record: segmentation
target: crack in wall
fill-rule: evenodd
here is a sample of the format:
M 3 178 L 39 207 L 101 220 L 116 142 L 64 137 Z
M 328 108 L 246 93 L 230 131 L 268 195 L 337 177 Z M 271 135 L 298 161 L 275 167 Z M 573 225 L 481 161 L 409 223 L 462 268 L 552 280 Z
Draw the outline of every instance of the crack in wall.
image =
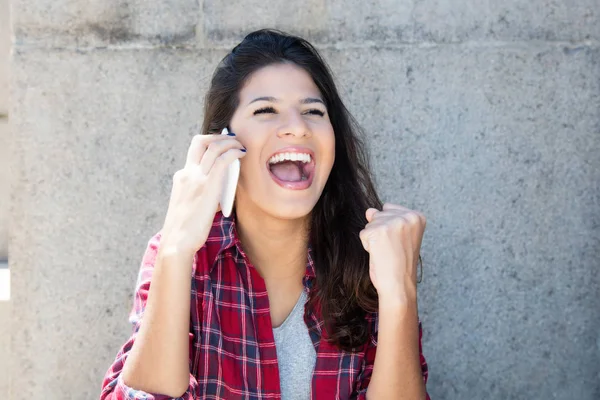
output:
M 570 41 L 531 40 L 527 41 L 471 41 L 449 42 L 408 42 L 386 43 L 371 41 L 364 41 L 360 43 L 339 42 L 335 43 L 313 43 L 318 49 L 348 50 L 363 49 L 379 49 L 383 50 L 433 48 L 451 46 L 459 48 L 521 48 L 530 47 L 534 48 L 547 47 L 563 48 L 566 54 L 572 54 L 586 48 L 600 47 L 600 40 Z M 13 44 L 12 49 L 18 52 L 30 50 L 71 51 L 80 52 L 111 51 L 149 50 L 168 49 L 194 51 L 229 50 L 239 43 L 237 42 L 230 42 L 207 46 L 203 46 L 179 44 L 154 44 L 134 43 L 127 45 L 81 46 L 42 46 L 26 44 Z

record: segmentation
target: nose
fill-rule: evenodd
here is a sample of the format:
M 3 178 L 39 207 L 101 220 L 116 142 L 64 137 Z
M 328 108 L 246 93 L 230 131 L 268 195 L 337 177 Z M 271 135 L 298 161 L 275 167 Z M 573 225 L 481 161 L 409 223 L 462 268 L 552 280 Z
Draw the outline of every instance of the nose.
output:
M 310 137 L 312 133 L 309 127 L 303 117 L 299 112 L 295 111 L 288 112 L 288 114 L 284 124 L 283 124 L 278 128 L 277 135 L 281 138 L 287 136 L 292 136 L 300 138 L 306 137 Z

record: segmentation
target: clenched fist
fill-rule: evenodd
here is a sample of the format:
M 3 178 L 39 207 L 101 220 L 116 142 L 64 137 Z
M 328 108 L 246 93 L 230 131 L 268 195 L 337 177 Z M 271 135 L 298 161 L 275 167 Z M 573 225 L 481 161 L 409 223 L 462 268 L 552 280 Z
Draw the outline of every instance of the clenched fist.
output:
M 370 258 L 370 277 L 381 301 L 386 302 L 400 302 L 404 304 L 416 300 L 416 287 L 417 283 L 416 272 L 422 240 L 426 224 L 426 218 L 422 213 L 397 205 L 386 203 L 381 211 L 371 207 L 366 212 L 367 224 L 360 234 L 361 241 Z

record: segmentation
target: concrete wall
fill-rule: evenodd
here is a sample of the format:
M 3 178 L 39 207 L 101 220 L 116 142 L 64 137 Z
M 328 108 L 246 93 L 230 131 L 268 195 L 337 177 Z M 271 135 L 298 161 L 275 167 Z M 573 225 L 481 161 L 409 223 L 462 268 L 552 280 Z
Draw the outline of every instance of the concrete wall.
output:
M 8 213 L 9 193 L 8 130 L 8 109 L 9 97 L 8 93 L 9 79 L 8 69 L 9 65 L 10 36 L 9 19 L 9 5 L 8 0 L 0 0 L 0 261 L 7 260 L 8 250 Z
M 8 350 L 10 339 L 10 301 L 8 301 L 10 278 L 10 272 L 7 268 L 8 243 L 9 191 L 9 181 L 8 122 L 8 104 L 9 98 L 8 93 L 9 79 L 8 75 L 10 40 L 9 15 L 9 5 L 8 0 L 0 0 L 0 399 L 7 398 L 9 375 L 9 354 Z
M 424 351 L 430 366 L 429 393 L 436 399 L 600 399 L 600 322 L 599 307 L 600 224 L 600 16 L 598 0 L 550 1 L 366 1 L 245 2 L 129 0 L 106 1 L 12 0 L 14 43 L 10 85 L 11 163 L 16 183 L 11 198 L 10 260 L 12 273 L 11 363 L 9 399 L 97 399 L 103 375 L 130 331 L 126 320 L 139 263 L 148 238 L 162 226 L 173 172 L 182 165 L 189 140 L 201 117 L 202 97 L 216 62 L 250 30 L 268 25 L 303 34 L 321 49 L 335 72 L 349 107 L 366 129 L 383 198 L 423 211 L 429 218 L 423 249 L 425 275 L 420 290 L 420 311 L 424 326 Z

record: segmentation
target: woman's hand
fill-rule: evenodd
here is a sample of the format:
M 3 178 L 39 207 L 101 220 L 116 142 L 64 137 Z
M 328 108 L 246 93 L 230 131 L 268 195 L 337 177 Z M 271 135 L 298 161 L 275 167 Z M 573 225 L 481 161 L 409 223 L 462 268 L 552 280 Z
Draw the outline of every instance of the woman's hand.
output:
M 161 236 L 161 251 L 174 252 L 192 255 L 202 247 L 207 240 L 215 214 L 218 210 L 226 169 L 233 160 L 245 156 L 245 150 L 241 143 L 232 135 L 198 135 L 194 136 L 189 147 L 185 167 L 174 174 L 171 196 Z
M 367 225 L 360 233 L 360 238 L 365 249 L 370 255 L 370 278 L 378 293 L 380 300 L 386 303 L 399 301 L 401 305 L 416 300 L 416 270 L 423 236 L 426 225 L 426 218 L 422 213 L 397 205 L 385 203 L 382 211 L 372 208 L 366 210 Z

